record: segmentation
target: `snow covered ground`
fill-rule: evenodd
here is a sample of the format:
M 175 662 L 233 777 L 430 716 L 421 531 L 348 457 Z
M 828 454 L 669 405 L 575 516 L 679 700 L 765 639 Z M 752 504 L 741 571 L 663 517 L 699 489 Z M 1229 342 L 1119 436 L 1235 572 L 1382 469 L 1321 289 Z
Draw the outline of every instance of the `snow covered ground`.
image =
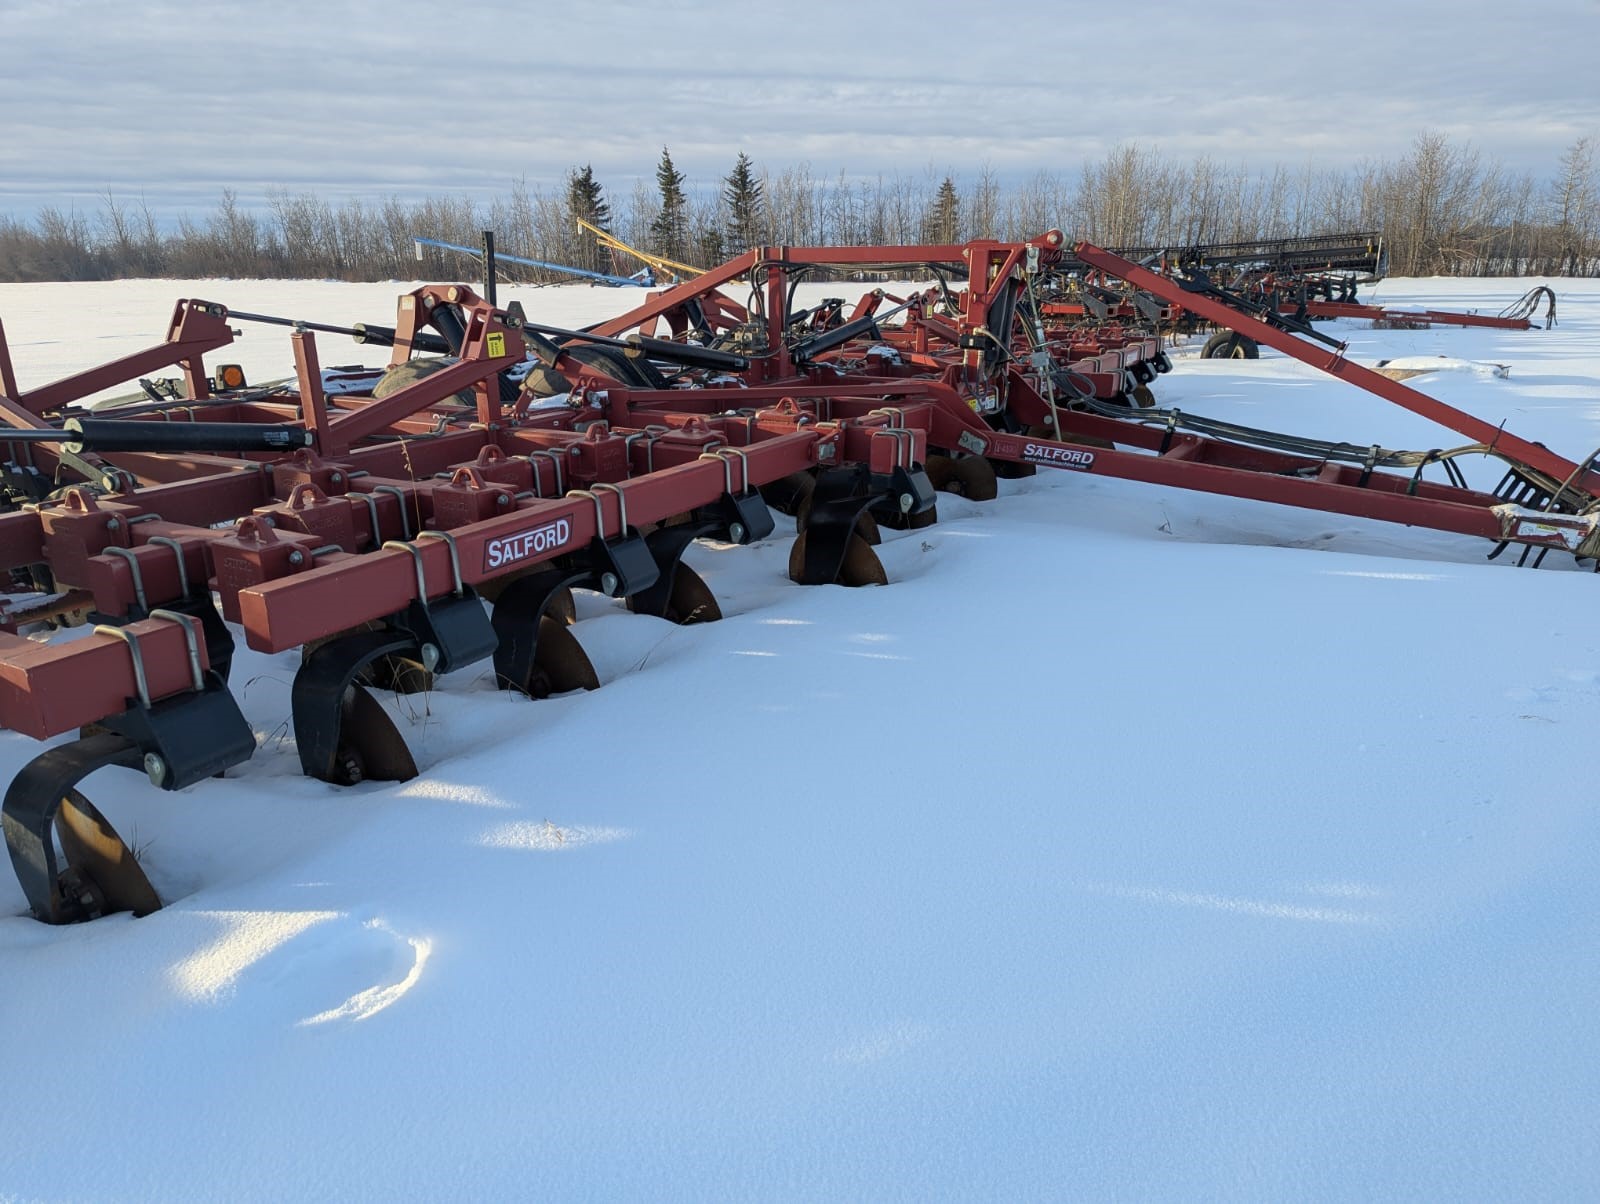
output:
M 465 670 L 430 695 L 389 701 L 424 769 L 417 781 L 340 790 L 299 777 L 288 725 L 293 656 L 240 655 L 232 678 L 263 749 L 229 778 L 167 795 L 128 771 L 103 771 L 84 788 L 140 850 L 167 909 L 56 930 L 24 918 L 21 891 L 0 873 L 1 1199 L 1582 1199 L 1600 1182 L 1600 875 L 1591 739 L 1600 715 L 1600 581 L 1565 564 L 1518 572 L 1476 540 L 1047 470 L 983 505 L 942 497 L 937 527 L 886 536 L 887 589 L 800 588 L 785 578 L 789 529 L 750 549 L 698 544 L 689 557 L 721 598 L 725 622 L 681 629 L 584 595 L 577 632 L 607 682 L 602 690 L 532 704 Z M 1576 459 L 1600 443 L 1600 282 L 1557 281 L 1561 324 L 1549 332 L 1336 328 L 1362 362 L 1419 354 L 1512 365 L 1508 379 L 1457 370 L 1410 383 Z M 180 294 L 327 322 L 386 321 L 399 286 L 210 281 L 0 286 L 0 308 L 24 388 L 154 340 Z M 1198 361 L 1195 342 L 1157 387 L 1163 405 L 1303 433 L 1420 449 L 1466 442 L 1288 359 Z M 1389 280 L 1369 300 L 1496 312 L 1532 281 Z M 637 295 L 582 287 L 517 291 L 534 318 L 579 325 L 636 302 Z M 285 332 L 251 329 L 236 357 L 255 380 L 289 371 Z M 3 734 L 0 770 L 8 778 L 38 746 Z M 323 364 L 360 362 L 363 349 L 326 337 Z

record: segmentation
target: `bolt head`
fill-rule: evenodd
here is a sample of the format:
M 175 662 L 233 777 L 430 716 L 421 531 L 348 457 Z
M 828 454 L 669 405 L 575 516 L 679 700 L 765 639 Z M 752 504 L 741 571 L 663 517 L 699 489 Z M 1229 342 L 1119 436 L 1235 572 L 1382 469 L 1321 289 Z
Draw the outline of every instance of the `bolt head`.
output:
M 162 785 L 167 775 L 167 766 L 163 758 L 155 753 L 147 753 L 143 759 L 143 766 L 152 784 L 158 787 Z
M 334 484 L 338 484 L 342 483 L 344 479 L 343 474 L 335 472 L 330 475 L 330 483 Z
M 119 530 L 122 524 L 119 518 L 113 516 L 107 519 L 106 524 L 106 529 L 112 531 Z
M 439 662 L 440 656 L 440 649 L 431 643 L 424 643 L 420 649 L 421 661 L 427 671 L 432 672 Z
M 295 549 L 290 552 L 287 559 L 290 564 L 295 565 L 299 565 L 303 563 L 305 558 L 304 554 L 300 549 Z
M 612 573 L 603 573 L 600 580 L 602 592 L 608 596 L 615 596 L 620 583 L 618 577 Z
M 729 529 L 732 541 L 736 543 L 743 543 L 746 535 L 746 530 L 742 524 L 738 523 L 732 523 Z
M 899 507 L 902 513 L 909 513 L 915 501 L 914 495 L 907 493 L 900 494 L 898 500 Z

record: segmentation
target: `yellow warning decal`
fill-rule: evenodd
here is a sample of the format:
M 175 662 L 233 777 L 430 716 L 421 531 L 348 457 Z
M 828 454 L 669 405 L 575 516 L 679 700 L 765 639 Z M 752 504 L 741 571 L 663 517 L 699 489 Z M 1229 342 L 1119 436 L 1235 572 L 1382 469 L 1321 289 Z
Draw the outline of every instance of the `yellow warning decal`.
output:
M 505 333 L 500 331 L 491 331 L 486 335 L 485 342 L 487 353 L 490 357 L 500 357 L 506 354 Z

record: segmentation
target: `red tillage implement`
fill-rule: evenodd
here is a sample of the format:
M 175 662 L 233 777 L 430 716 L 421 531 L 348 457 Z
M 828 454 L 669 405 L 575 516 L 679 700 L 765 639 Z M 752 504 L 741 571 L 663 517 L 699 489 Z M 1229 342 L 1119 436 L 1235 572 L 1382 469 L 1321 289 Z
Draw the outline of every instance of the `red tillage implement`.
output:
M 1214 299 L 1054 231 L 1027 242 L 938 246 L 756 249 L 588 331 L 562 331 L 489 304 L 464 285 L 424 287 L 401 297 L 395 326 L 341 329 L 182 300 L 162 344 L 50 385 L 22 391 L 0 338 L 7 451 L 0 549 L 11 583 L 0 631 L 0 724 L 39 739 L 81 733 L 33 758 L 14 778 L 2 804 L 7 847 L 33 914 L 54 923 L 161 905 L 124 843 L 75 786 L 106 764 L 142 768 L 160 788 L 180 789 L 250 760 L 257 741 L 227 685 L 235 639 L 264 652 L 303 651 L 292 692 L 293 732 L 304 772 L 332 783 L 411 777 L 418 768 L 373 691 L 427 688 L 437 676 L 487 661 L 501 687 L 536 697 L 597 684 L 593 669 L 570 631 L 572 588 L 602 591 L 639 612 L 688 623 L 719 618 L 716 599 L 681 557 L 696 538 L 749 544 L 773 533 L 772 507 L 798 518 L 788 573 L 799 584 L 887 582 L 872 546 L 878 527 L 933 523 L 938 489 L 992 499 L 997 475 L 1027 475 L 1039 466 L 1115 476 L 1476 535 L 1594 558 L 1597 474 Z M 1154 409 L 1148 385 L 1172 364 L 1136 310 L 1070 324 L 1046 304 L 1062 273 L 1086 266 L 1285 352 L 1468 436 L 1470 447 L 1418 454 L 1301 439 Z M 250 389 L 235 368 L 206 369 L 203 358 L 230 345 L 235 320 L 292 325 L 293 384 Z M 919 276 L 937 283 L 903 298 L 879 290 L 797 311 L 793 286 L 821 271 Z M 321 371 L 315 330 L 394 347 L 387 373 Z M 117 408 L 72 408 L 88 395 L 170 365 L 184 380 Z M 1466 489 L 1453 459 L 1471 451 L 1506 461 L 1506 480 L 1495 494 Z M 90 618 L 93 634 L 69 641 L 23 639 L 21 628 Z M 749 280 L 744 302 L 722 290 Z

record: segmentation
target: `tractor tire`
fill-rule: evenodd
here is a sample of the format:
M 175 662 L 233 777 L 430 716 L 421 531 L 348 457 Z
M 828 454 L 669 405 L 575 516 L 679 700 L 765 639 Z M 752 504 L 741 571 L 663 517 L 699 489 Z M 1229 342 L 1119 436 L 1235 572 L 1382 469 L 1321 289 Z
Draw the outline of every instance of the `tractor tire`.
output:
M 1259 359 L 1259 346 L 1253 339 L 1233 331 L 1221 330 L 1210 337 L 1202 350 L 1202 358 Z
M 572 388 L 571 381 L 561 373 L 542 364 L 535 364 L 524 377 L 523 390 L 536 398 L 545 398 L 570 393 Z
M 372 395 L 375 399 L 382 399 L 432 375 L 451 365 L 441 358 L 417 357 L 389 367 L 373 388 Z M 455 398 L 465 406 L 471 407 L 476 405 L 474 392 L 470 389 L 464 389 L 455 393 Z

